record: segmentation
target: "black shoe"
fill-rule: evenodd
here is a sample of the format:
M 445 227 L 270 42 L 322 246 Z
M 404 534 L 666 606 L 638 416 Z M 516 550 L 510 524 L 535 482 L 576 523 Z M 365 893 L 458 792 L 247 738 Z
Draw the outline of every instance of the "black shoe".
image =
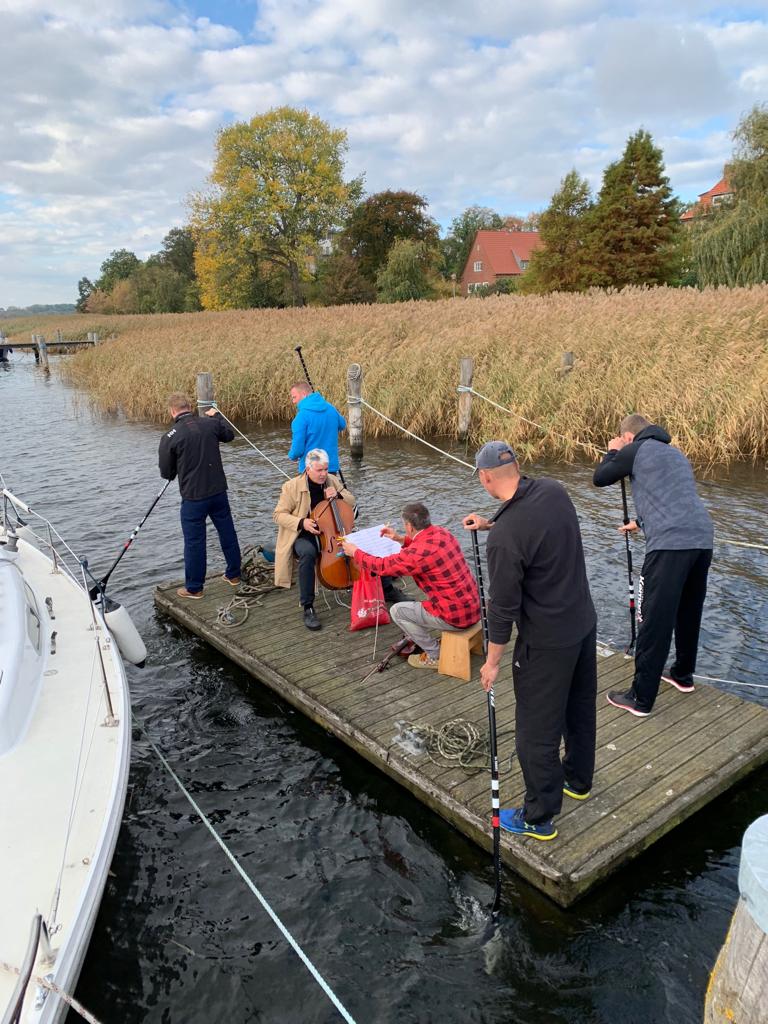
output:
M 694 692 L 695 688 L 693 674 L 682 678 L 673 677 L 671 673 L 661 676 L 662 680 L 667 682 L 674 686 L 677 690 L 683 693 L 687 693 Z
M 310 630 L 315 631 L 319 630 L 323 627 L 312 606 L 305 606 L 303 613 L 303 621 L 305 626 Z
M 627 711 L 638 717 L 645 717 L 649 715 L 650 711 L 643 708 L 639 705 L 635 696 L 631 690 L 626 693 L 615 691 L 609 692 L 607 696 L 608 702 L 614 706 Z

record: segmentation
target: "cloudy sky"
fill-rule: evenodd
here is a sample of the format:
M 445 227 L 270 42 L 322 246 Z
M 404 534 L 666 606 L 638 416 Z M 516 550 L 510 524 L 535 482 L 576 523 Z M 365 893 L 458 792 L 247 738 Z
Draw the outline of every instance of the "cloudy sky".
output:
M 444 226 L 470 204 L 488 205 L 505 214 L 543 208 L 564 174 L 573 166 L 598 188 L 604 166 L 619 155 L 628 135 L 643 125 L 662 147 L 674 191 L 687 200 L 717 182 L 732 145 L 730 134 L 742 113 L 768 98 L 768 1 L 642 0 L 258 0 L 0 0 L 0 48 L 2 75 L 0 189 L 0 306 L 75 300 L 78 278 L 95 276 L 110 250 L 126 247 L 143 257 L 157 250 L 168 229 L 185 221 L 184 197 L 206 182 L 217 128 L 282 104 L 306 107 L 349 133 L 348 175 L 364 173 L 368 193 L 387 188 L 415 190 L 428 198 L 432 215 Z

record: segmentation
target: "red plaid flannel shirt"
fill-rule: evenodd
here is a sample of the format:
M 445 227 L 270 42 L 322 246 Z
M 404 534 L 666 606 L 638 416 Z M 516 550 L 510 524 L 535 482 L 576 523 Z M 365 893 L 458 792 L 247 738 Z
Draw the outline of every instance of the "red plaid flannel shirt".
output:
M 377 575 L 398 576 L 411 576 L 428 598 L 424 602 L 424 610 L 458 628 L 468 628 L 480 620 L 480 604 L 477 584 L 456 539 L 450 532 L 439 526 L 430 526 L 418 533 L 413 539 L 407 538 L 400 552 L 381 558 L 356 550 L 354 558 L 362 568 Z

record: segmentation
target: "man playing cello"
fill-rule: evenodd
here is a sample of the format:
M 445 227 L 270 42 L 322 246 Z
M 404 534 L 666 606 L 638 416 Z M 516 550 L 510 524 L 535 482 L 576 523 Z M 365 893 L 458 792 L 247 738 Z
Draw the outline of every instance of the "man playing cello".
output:
M 355 498 L 337 477 L 328 473 L 329 456 L 325 450 L 317 448 L 306 453 L 306 470 L 284 484 L 272 518 L 278 527 L 275 555 L 275 587 L 290 588 L 292 581 L 293 555 L 298 558 L 299 589 L 304 625 L 312 631 L 320 630 L 321 624 L 314 610 L 315 568 L 320 549 L 318 538 L 321 531 L 310 511 L 327 499 L 338 497 L 351 507 L 355 506 Z

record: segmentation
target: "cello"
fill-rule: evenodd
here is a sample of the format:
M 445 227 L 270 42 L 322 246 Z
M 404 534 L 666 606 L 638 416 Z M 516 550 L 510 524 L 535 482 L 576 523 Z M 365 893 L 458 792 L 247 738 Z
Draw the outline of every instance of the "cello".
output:
M 317 565 L 317 578 L 324 588 L 334 590 L 346 590 L 360 577 L 360 571 L 354 560 L 345 555 L 339 543 L 339 538 L 352 530 L 354 519 L 354 511 L 347 503 L 339 499 L 338 495 L 320 502 L 311 509 L 311 516 L 319 527 L 320 556 Z

